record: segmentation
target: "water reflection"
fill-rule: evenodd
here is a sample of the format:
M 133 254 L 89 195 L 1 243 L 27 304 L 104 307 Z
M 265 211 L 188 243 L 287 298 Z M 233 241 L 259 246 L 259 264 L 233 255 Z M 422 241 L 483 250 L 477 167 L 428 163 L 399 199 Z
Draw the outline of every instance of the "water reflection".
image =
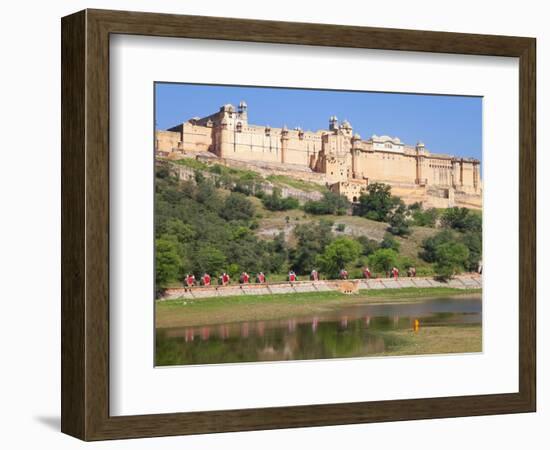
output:
M 310 317 L 295 317 L 283 320 L 232 323 L 208 326 L 161 329 L 156 332 L 156 365 L 206 364 L 214 363 L 354 357 L 383 352 L 399 343 L 394 336 L 383 332 L 390 330 L 416 329 L 415 320 L 420 327 L 461 325 L 460 324 L 481 324 L 481 300 L 477 297 L 463 299 L 432 299 L 414 303 L 347 306 Z

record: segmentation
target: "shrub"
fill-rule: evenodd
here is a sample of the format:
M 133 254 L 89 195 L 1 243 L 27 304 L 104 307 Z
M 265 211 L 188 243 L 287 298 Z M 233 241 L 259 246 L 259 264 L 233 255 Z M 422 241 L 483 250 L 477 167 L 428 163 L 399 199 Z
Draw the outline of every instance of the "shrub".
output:
M 375 252 L 379 247 L 379 243 L 376 240 L 368 238 L 367 236 L 358 236 L 357 241 L 361 244 L 362 248 L 362 254 L 366 256 L 368 256 Z
M 346 227 L 346 225 L 342 223 L 340 223 L 336 225 L 336 231 L 343 232 L 345 231 Z
M 431 208 L 424 210 L 420 207 L 421 208 L 411 208 L 412 204 L 409 208 L 411 215 L 413 225 L 418 226 L 435 228 L 437 221 L 439 215 L 437 209 Z
M 296 272 L 300 274 L 307 273 L 316 267 L 317 263 L 317 257 L 324 252 L 325 248 L 333 240 L 332 225 L 331 221 L 322 220 L 317 223 L 309 223 L 297 225 L 294 230 L 294 236 L 297 242 L 295 247 L 290 254 L 290 263 Z
M 464 244 L 456 242 L 447 242 L 437 246 L 435 258 L 436 259 L 434 269 L 438 277 L 442 279 L 449 279 L 454 275 L 462 272 L 467 262 L 469 255 L 469 250 Z
M 456 241 L 455 233 L 450 230 L 443 230 L 431 237 L 425 239 L 422 243 L 422 251 L 418 254 L 424 261 L 432 263 L 436 261 L 436 247 L 444 243 Z
M 384 249 L 380 249 L 373 253 L 369 258 L 369 264 L 372 270 L 376 272 L 380 272 L 385 273 L 391 270 L 395 266 L 397 265 L 397 260 L 398 256 L 396 252 L 391 249 L 388 248 Z
M 405 256 L 401 256 L 398 260 L 398 267 L 399 267 L 405 270 L 415 266 L 415 263 L 413 259 L 409 257 Z
M 319 256 L 317 260 L 322 271 L 333 277 L 337 276 L 340 270 L 344 268 L 349 263 L 357 259 L 361 252 L 361 245 L 355 240 L 345 237 L 340 237 L 331 242 L 325 249 L 322 255 Z
M 392 234 L 388 233 L 386 233 L 383 239 L 380 243 L 379 247 L 383 249 L 391 249 L 398 253 L 400 248 L 400 244 L 397 240 Z
M 158 287 L 164 287 L 169 281 L 174 281 L 179 277 L 182 261 L 179 255 L 177 243 L 171 240 L 165 239 L 155 239 L 155 280 Z
M 403 203 L 400 198 L 392 195 L 390 186 L 382 183 L 372 183 L 367 188 L 367 193 L 361 194 L 359 201 L 354 208 L 354 214 L 376 221 L 387 222 L 390 217 L 390 213 L 398 206 Z
M 278 188 L 274 188 L 271 195 L 264 195 L 262 198 L 262 203 L 266 209 L 273 211 L 283 211 L 293 209 L 298 209 L 300 205 L 298 200 L 294 198 L 290 197 L 282 198 L 281 194 L 281 190 Z
M 476 271 L 478 267 L 479 262 L 482 258 L 482 232 L 467 232 L 463 234 L 461 241 L 469 250 L 469 254 L 468 259 L 466 263 L 466 269 L 470 271 Z
M 229 221 L 234 220 L 249 220 L 254 217 L 254 205 L 248 200 L 244 194 L 232 192 L 225 200 L 220 215 L 223 218 Z
M 482 219 L 480 214 L 475 213 L 467 208 L 461 208 L 455 207 L 446 209 L 443 213 L 441 219 L 442 224 L 447 227 L 461 232 L 472 231 L 476 231 L 481 232 L 482 226 Z
M 326 214 L 339 215 L 345 215 L 350 207 L 350 203 L 346 197 L 329 191 L 324 193 L 322 199 L 317 201 L 311 200 L 306 202 L 304 206 L 304 211 L 311 214 L 322 215 Z
M 410 234 L 409 221 L 406 215 L 406 210 L 404 206 L 400 205 L 390 216 L 389 221 L 389 225 L 388 230 L 391 234 L 399 236 L 406 236 Z

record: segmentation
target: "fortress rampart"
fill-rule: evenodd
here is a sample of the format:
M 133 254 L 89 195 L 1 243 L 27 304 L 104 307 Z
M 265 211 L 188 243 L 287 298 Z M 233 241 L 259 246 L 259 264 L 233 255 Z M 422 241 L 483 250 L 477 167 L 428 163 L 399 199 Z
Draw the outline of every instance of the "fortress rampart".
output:
M 230 104 L 220 107 L 219 111 L 202 118 L 196 117 L 169 129 L 156 131 L 155 151 L 157 155 L 176 158 L 207 152 L 229 164 L 233 161 L 259 165 L 263 163 L 274 168 L 278 166 L 287 173 L 303 179 L 306 172 L 315 173 L 332 190 L 348 197 L 350 201 L 356 201 L 369 183 L 380 182 L 390 184 L 395 192 L 400 191 L 405 201 L 410 198 L 440 207 L 453 206 L 457 203 L 474 208 L 481 208 L 482 186 L 479 160 L 429 152 L 420 141 L 414 146 L 405 144 L 395 137 L 373 135 L 366 140 L 354 133 L 351 124 L 347 121 L 339 122 L 335 116 L 330 118 L 328 129 L 311 131 L 255 125 L 248 123 L 248 106 L 242 101 L 237 108 Z

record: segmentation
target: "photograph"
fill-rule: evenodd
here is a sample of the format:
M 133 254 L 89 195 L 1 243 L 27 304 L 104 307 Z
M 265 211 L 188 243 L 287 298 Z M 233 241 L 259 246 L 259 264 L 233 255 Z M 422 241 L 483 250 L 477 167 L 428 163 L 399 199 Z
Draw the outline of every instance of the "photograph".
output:
M 482 97 L 285 88 L 211 85 L 159 82 L 155 83 L 155 366 L 162 366 L 482 352 Z
M 345 445 L 433 450 L 465 450 L 470 446 L 508 450 L 549 448 L 550 390 L 543 387 L 550 374 L 550 327 L 545 326 L 550 291 L 550 237 L 550 207 L 537 209 L 550 195 L 550 139 L 550 89 L 550 27 L 542 3 L 529 0 L 508 8 L 498 1 L 441 3 L 435 0 L 382 2 L 312 3 L 283 0 L 275 4 L 247 1 L 173 2 L 98 1 L 6 2 L 2 16 L 4 152 L 2 162 L 2 266 L 3 418 L 1 449 L 109 450 L 168 449 L 278 450 L 299 447 L 329 450 Z

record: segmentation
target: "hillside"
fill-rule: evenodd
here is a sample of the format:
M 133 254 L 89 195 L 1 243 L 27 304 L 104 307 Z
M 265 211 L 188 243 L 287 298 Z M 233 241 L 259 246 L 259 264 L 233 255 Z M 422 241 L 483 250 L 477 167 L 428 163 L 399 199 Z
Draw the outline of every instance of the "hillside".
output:
M 362 277 L 362 268 L 368 265 L 374 273 L 384 274 L 392 267 L 398 267 L 403 274 L 411 267 L 415 267 L 419 275 L 433 274 L 436 269 L 436 246 L 456 242 L 464 248 L 448 249 L 459 254 L 461 261 L 452 263 L 451 271 L 475 270 L 481 249 L 481 216 L 459 208 L 445 210 L 423 209 L 421 205 L 406 206 L 398 197 L 392 196 L 388 186 L 375 186 L 353 206 L 343 197 L 328 191 L 324 186 L 305 180 L 298 180 L 281 175 L 265 175 L 253 171 L 185 159 L 177 161 L 157 161 L 156 208 L 157 286 L 179 285 L 186 273 L 194 273 L 198 279 L 205 271 L 214 276 L 226 271 L 234 278 L 244 271 L 253 274 L 263 271 L 272 281 L 285 279 L 289 270 L 295 270 L 299 276 L 307 276 L 311 270 L 318 269 L 323 277 L 337 277 L 339 269 L 346 268 L 352 277 Z

